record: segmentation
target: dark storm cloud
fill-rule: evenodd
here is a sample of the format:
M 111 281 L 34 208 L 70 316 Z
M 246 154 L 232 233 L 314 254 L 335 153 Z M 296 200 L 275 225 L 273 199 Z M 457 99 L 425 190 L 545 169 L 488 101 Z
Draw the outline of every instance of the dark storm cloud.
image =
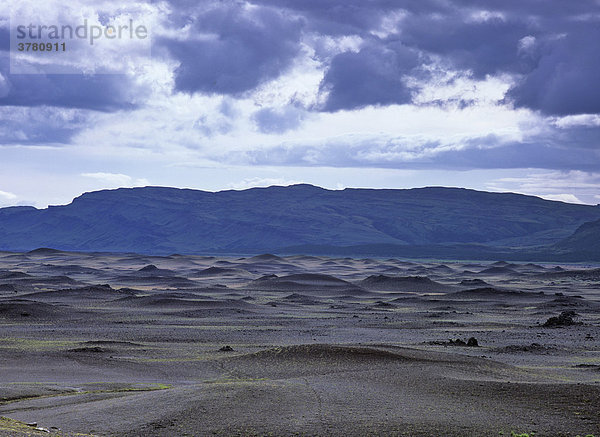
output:
M 412 103 L 416 90 L 409 87 L 409 79 L 429 69 L 450 70 L 479 79 L 506 73 L 514 75 L 516 81 L 505 102 L 551 115 L 562 115 L 600 112 L 600 20 L 600 4 L 594 0 L 304 0 L 254 0 L 250 2 L 231 0 L 169 0 L 171 11 L 165 18 L 171 32 L 155 40 L 155 57 L 169 56 L 179 63 L 174 73 L 176 90 L 191 93 L 240 95 L 284 74 L 302 52 L 301 44 L 314 44 L 316 61 L 321 62 L 325 73 L 320 90 L 325 98 L 324 104 L 310 109 L 328 111 L 349 110 L 368 106 Z M 8 74 L 6 61 L 2 57 L 0 70 L 5 82 L 0 93 L 0 105 L 38 106 L 43 105 L 110 111 L 135 108 L 144 93 L 126 76 L 38 76 L 34 82 L 29 77 Z M 340 52 L 336 45 L 323 44 L 324 36 L 336 38 L 346 36 L 360 37 L 360 46 Z M 265 112 L 256 116 L 264 118 L 260 128 L 274 131 L 268 122 L 279 114 Z M 8 46 L 8 32 L 0 27 L 0 50 Z M 385 22 L 398 17 L 397 26 L 381 32 Z
M 538 109 L 547 114 L 561 115 L 595 113 L 600 113 L 600 27 L 592 28 L 588 24 L 586 31 L 577 30 L 546 43 L 542 50 L 546 52 L 540 59 L 536 67 L 517 84 L 509 93 L 509 98 L 513 99 L 516 106 Z
M 0 97 L 0 106 L 50 106 L 85 109 L 109 112 L 125 109 L 132 109 L 136 107 L 133 100 L 136 96 L 131 91 L 131 86 L 127 77 L 116 75 L 97 76 L 71 75 L 6 75 L 7 85 L 7 93 L 4 97 Z
M 386 47 L 377 45 L 365 47 L 358 52 L 346 52 L 334 57 L 321 85 L 321 90 L 329 93 L 324 109 L 328 111 L 359 108 L 369 105 L 379 105 L 409 103 L 412 101 L 412 92 L 405 82 L 404 77 L 420 66 L 420 58 L 418 53 L 400 44 L 391 44 Z
M 9 43 L 9 31 L 0 27 L 0 146 L 5 145 L 68 144 L 75 134 L 85 127 L 86 117 L 81 110 L 112 111 L 135 108 L 134 99 L 139 99 L 135 94 L 137 88 L 132 85 L 131 78 L 121 75 L 82 75 L 10 74 Z
M 440 55 L 449 67 L 461 70 L 468 70 L 477 78 L 483 78 L 487 75 L 508 72 L 518 72 L 525 73 L 533 67 L 535 59 L 528 57 L 519 56 L 518 46 L 521 39 L 537 33 L 531 26 L 519 20 L 515 21 L 506 21 L 500 18 L 494 18 L 481 22 L 462 23 L 460 16 L 451 15 L 443 18 L 432 16 L 422 16 L 409 19 L 402 26 L 402 38 L 408 45 L 433 54 Z
M 372 30 L 378 29 L 383 18 L 387 17 L 391 12 L 404 10 L 416 14 L 424 14 L 433 12 L 450 11 L 454 8 L 442 0 L 305 0 L 255 0 L 257 4 L 279 7 L 294 11 L 306 17 L 308 29 L 320 33 L 330 35 L 345 35 L 349 34 L 366 35 Z
M 257 0 L 258 4 L 282 7 L 306 17 L 307 30 L 329 35 L 356 35 L 368 38 L 370 46 L 363 54 L 346 53 L 333 57 L 323 85 L 334 90 L 325 106 L 325 110 L 350 109 L 366 104 L 406 103 L 410 93 L 401 86 L 404 77 L 411 69 L 397 69 L 395 77 L 386 68 L 393 60 L 393 50 L 389 51 L 389 43 L 399 43 L 425 54 L 438 55 L 442 67 L 470 72 L 476 78 L 505 73 L 521 75 L 521 79 L 508 95 L 516 105 L 559 115 L 600 112 L 600 86 L 595 78 L 600 77 L 600 47 L 598 34 L 600 5 L 596 0 L 566 1 L 535 1 L 509 0 L 500 2 L 489 0 L 420 1 L 352 0 Z M 378 30 L 384 19 L 401 10 L 405 16 L 395 33 L 381 39 L 372 38 L 370 32 Z M 523 51 L 522 42 L 524 38 L 536 41 L 536 46 Z M 356 86 L 361 73 L 365 80 L 364 86 Z M 364 92 L 372 92 L 371 96 L 365 97 Z M 378 87 L 375 78 L 382 79 Z M 383 66 L 380 72 L 375 64 Z
M 254 88 L 266 80 L 278 77 L 290 64 L 299 51 L 299 40 L 301 33 L 302 20 L 286 16 L 271 8 L 249 8 L 244 3 L 224 2 L 219 3 L 205 2 L 194 10 L 195 14 L 189 39 L 182 41 L 178 39 L 163 39 L 158 41 L 158 46 L 166 47 L 170 53 L 181 64 L 175 71 L 176 88 L 181 91 L 229 94 L 237 94 Z

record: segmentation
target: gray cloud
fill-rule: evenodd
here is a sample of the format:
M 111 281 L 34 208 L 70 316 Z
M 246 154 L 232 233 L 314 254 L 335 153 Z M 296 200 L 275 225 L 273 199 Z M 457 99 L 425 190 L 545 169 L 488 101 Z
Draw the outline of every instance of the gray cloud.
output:
M 178 36 L 157 39 L 155 55 L 159 58 L 166 53 L 180 63 L 174 73 L 176 90 L 191 93 L 240 95 L 282 75 L 300 54 L 302 44 L 320 44 L 326 37 L 358 36 L 362 42 L 356 50 L 342 52 L 325 44 L 314 54 L 325 72 L 320 88 L 325 103 L 310 109 L 329 112 L 357 109 L 372 105 L 411 104 L 416 90 L 409 86 L 411 76 L 426 79 L 426 68 L 458 70 L 462 76 L 472 74 L 476 79 L 508 72 L 520 79 L 507 95 L 506 103 L 552 115 L 600 113 L 600 31 L 598 27 L 599 3 L 593 0 L 568 1 L 472 0 L 254 0 L 251 7 L 244 1 L 188 0 L 170 0 L 173 11 L 167 18 L 172 31 L 178 32 Z M 135 85 L 131 78 L 123 75 L 36 75 L 9 75 L 7 54 L 8 34 L 5 28 L 0 29 L 0 106 L 42 107 L 46 106 L 104 111 L 133 110 L 144 101 L 145 90 Z M 289 107 L 284 109 L 265 108 L 255 113 L 253 119 L 261 133 L 281 133 L 299 127 L 304 111 Z M 545 138 L 545 147 L 582 147 L 580 142 L 591 145 L 595 131 L 571 130 L 557 132 L 555 139 Z M 215 128 L 200 119 L 197 128 L 223 133 L 230 128 L 229 121 Z M 386 28 L 384 35 L 377 32 L 395 12 L 400 17 L 397 28 Z M 48 132 L 51 137 L 69 137 L 70 130 Z M 42 139 L 42 131 L 29 137 Z
M 281 109 L 269 108 L 262 109 L 256 112 L 253 117 L 256 124 L 260 131 L 264 133 L 283 133 L 290 130 L 298 128 L 302 122 L 305 116 L 305 111 L 292 105 L 290 105 Z
M 544 53 L 533 71 L 524 77 L 522 81 L 509 92 L 509 98 L 513 99 L 517 107 L 525 107 L 540 110 L 546 114 L 561 115 L 593 113 L 600 113 L 600 45 L 600 31 L 597 26 L 593 27 L 583 25 L 584 30 L 575 31 L 553 41 L 547 42 L 543 48 Z
M 518 51 L 518 43 L 524 37 L 538 33 L 533 26 L 519 19 L 513 21 L 500 18 L 491 18 L 485 21 L 477 22 L 466 22 L 461 14 L 456 13 L 442 18 L 429 15 L 412 17 L 403 23 L 401 37 L 409 45 L 434 54 L 440 55 L 449 67 L 461 70 L 469 70 L 477 78 L 483 78 L 488 74 L 494 74 L 506 72 L 527 72 L 533 67 L 531 59 L 520 57 Z
M 600 52 L 598 22 L 600 4 L 594 0 L 571 2 L 559 0 L 536 1 L 450 0 L 254 0 L 250 3 L 231 0 L 169 0 L 173 11 L 166 17 L 170 30 L 178 36 L 157 38 L 154 52 L 157 57 L 168 56 L 180 63 L 174 72 L 176 90 L 191 93 L 239 95 L 283 74 L 300 54 L 302 44 L 314 42 L 317 60 L 321 62 L 326 73 L 320 90 L 328 95 L 325 104 L 314 109 L 328 111 L 359 108 L 364 106 L 412 103 L 413 91 L 407 85 L 407 79 L 432 66 L 444 70 L 456 70 L 479 79 L 505 73 L 517 75 L 520 79 L 506 97 L 517 107 L 525 107 L 556 115 L 600 112 Z M 34 83 L 26 77 L 10 76 L 0 67 L 9 85 L 9 93 L 0 99 L 0 105 L 48 105 L 110 111 L 135 108 L 143 93 L 125 76 L 47 76 Z M 320 45 L 322 36 L 359 36 L 363 42 L 357 51 L 340 52 Z M 387 20 L 395 14 L 400 18 L 396 28 L 386 28 L 385 36 L 379 33 Z M 6 29 L 0 28 L 0 48 L 7 49 L 8 37 Z M 523 41 L 532 43 L 523 50 Z
M 570 132 L 553 130 L 542 135 L 532 137 L 520 142 L 501 143 L 495 137 L 481 138 L 475 138 L 467 142 L 468 146 L 461 150 L 447 151 L 438 154 L 432 162 L 437 168 L 456 169 L 501 169 L 524 168 L 536 168 L 566 171 L 571 170 L 594 171 L 600 171 L 600 146 L 593 136 L 600 139 L 600 128 L 591 128 L 587 129 L 577 129 Z
M 135 85 L 131 77 L 122 74 L 94 75 L 72 74 L 68 75 L 50 74 L 9 74 L 9 53 L 0 51 L 0 75 L 3 79 L 0 85 L 0 106 L 23 106 L 27 107 L 42 106 L 53 106 L 67 108 L 76 108 L 110 112 L 125 109 L 134 109 L 145 90 Z
M 183 40 L 164 38 L 158 41 L 158 46 L 165 48 L 181 64 L 175 71 L 175 86 L 179 91 L 230 94 L 237 94 L 254 88 L 266 80 L 279 76 L 290 64 L 299 51 L 299 40 L 301 33 L 302 21 L 290 17 L 270 8 L 247 9 L 243 3 L 226 2 L 220 3 L 204 2 L 202 8 L 198 6 L 192 25 L 191 39 Z M 210 35 L 203 40 L 201 35 Z
M 383 104 L 407 102 L 409 93 L 400 86 L 405 70 L 396 71 L 394 76 L 378 69 L 377 65 L 385 66 L 394 62 L 388 43 L 399 43 L 425 54 L 437 55 L 442 63 L 439 67 L 468 71 L 478 78 L 505 73 L 522 75 L 522 79 L 508 94 L 517 107 L 525 107 L 551 114 L 600 113 L 600 86 L 595 78 L 600 77 L 600 36 L 598 31 L 600 4 L 594 0 L 584 0 L 576 2 L 554 1 L 528 1 L 456 0 L 448 2 L 435 0 L 414 1 L 410 0 L 389 1 L 385 0 L 348 0 L 343 2 L 332 0 L 257 0 L 261 4 L 284 7 L 306 17 L 307 28 L 315 32 L 330 35 L 358 35 L 372 40 L 367 53 L 338 55 L 331 61 L 325 84 L 335 90 L 325 109 L 351 109 L 366 104 Z M 376 41 L 369 32 L 379 29 L 384 20 L 394 11 L 402 11 L 405 15 L 397 30 L 382 40 Z M 522 38 L 535 38 L 536 46 L 530 51 L 519 50 Z M 358 84 L 355 97 L 350 96 L 342 90 Z M 365 78 L 365 84 L 357 83 L 361 73 Z M 385 89 L 392 89 L 392 97 L 385 94 Z M 375 78 L 382 79 L 380 87 L 376 86 Z M 481 18 L 474 18 L 478 11 Z M 365 92 L 373 95 L 360 96 Z
M 0 146 L 9 145 L 66 144 L 85 124 L 87 118 L 80 110 L 68 109 L 60 109 L 43 107 L 0 107 Z
M 334 111 L 342 109 L 353 109 L 371 105 L 380 105 L 410 103 L 412 99 L 412 90 L 407 86 L 404 78 L 420 66 L 420 58 L 418 53 L 400 44 L 396 43 L 383 47 L 379 45 L 368 46 L 362 49 L 358 53 L 346 52 L 334 57 L 321 85 L 321 91 L 329 93 L 324 109 L 328 111 Z
M 442 169 L 449 170 L 539 168 L 562 170 L 600 171 L 600 127 L 581 127 L 573 129 L 551 129 L 547 132 L 528 138 L 521 142 L 507 142 L 495 135 L 488 135 L 463 140 L 451 145 L 432 140 L 418 143 L 408 138 L 397 138 L 379 142 L 368 140 L 357 142 L 340 140 L 319 146 L 296 144 L 286 144 L 266 149 L 232 153 L 214 159 L 238 164 L 291 166 L 338 167 L 363 167 L 407 169 Z

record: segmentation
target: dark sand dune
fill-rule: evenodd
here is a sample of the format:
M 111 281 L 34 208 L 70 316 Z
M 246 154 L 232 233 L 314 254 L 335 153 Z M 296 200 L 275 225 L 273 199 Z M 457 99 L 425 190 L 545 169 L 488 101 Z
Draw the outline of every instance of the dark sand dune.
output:
M 134 291 L 123 289 L 116 290 L 108 285 L 94 285 L 91 286 L 44 291 L 26 294 L 23 296 L 30 298 L 34 298 L 44 300 L 87 300 L 91 299 L 96 300 L 110 300 L 119 298 L 125 296 L 130 296 L 136 293 Z
M 140 272 L 148 272 L 166 274 L 173 274 L 173 272 L 169 270 L 160 269 L 156 266 L 152 264 L 150 264 L 143 267 L 138 270 Z
M 538 264 L 532 263 L 526 263 L 521 266 L 536 270 L 545 270 L 547 269 L 543 266 Z
M 257 378 L 264 378 L 293 377 L 297 371 L 302 376 L 314 374 L 322 375 L 333 374 L 362 367 L 368 369 L 375 365 L 411 365 L 415 364 L 422 365 L 437 363 L 442 363 L 444 367 L 451 369 L 451 373 L 456 376 L 455 370 L 463 367 L 469 372 L 476 372 L 481 371 L 488 378 L 501 378 L 506 377 L 506 372 L 515 371 L 509 366 L 483 359 L 437 352 L 421 351 L 414 349 L 381 346 L 377 347 L 367 347 L 321 344 L 280 347 L 261 351 L 251 354 L 224 359 L 226 369 L 233 369 L 242 372 L 248 377 Z
M 405 271 L 405 269 L 395 266 L 385 266 L 382 270 L 382 272 L 386 273 L 395 274 L 393 273 L 397 274 Z
M 235 266 L 243 269 L 251 273 L 256 274 L 274 273 L 279 274 L 283 274 L 298 273 L 306 270 L 304 268 L 298 265 L 285 262 L 278 262 L 256 261 L 254 262 L 249 262 L 241 264 L 236 264 Z
M 194 319 L 209 318 L 240 317 L 245 317 L 256 314 L 258 313 L 241 307 L 239 308 L 218 306 L 213 308 L 207 308 L 178 311 L 170 313 L 173 317 L 189 318 Z
M 578 296 L 560 296 L 553 299 L 543 303 L 539 305 L 540 308 L 557 310 L 578 309 L 584 309 L 594 311 L 600 310 L 600 302 L 590 301 Z
M 528 299 L 535 298 L 539 298 L 539 294 L 531 293 L 527 293 L 522 291 L 501 289 L 490 287 L 477 288 L 457 291 L 446 295 L 447 298 L 459 297 L 460 298 L 476 298 L 483 299 L 487 298 L 491 299 L 506 298 L 524 298 Z
M 8 294 L 17 292 L 17 287 L 13 284 L 0 284 L 0 293 L 8 293 Z
M 185 279 L 178 276 L 180 273 L 170 269 L 164 268 L 159 268 L 153 264 L 149 264 L 139 269 L 132 273 L 129 273 L 129 276 L 142 277 L 153 279 L 159 278 L 162 279 L 166 278 Z
M 213 266 L 208 268 L 201 270 L 195 273 L 196 275 L 201 276 L 243 276 L 248 274 L 248 272 L 240 268 L 226 268 Z
M 328 262 L 327 260 L 317 256 L 303 255 L 294 255 L 292 256 L 287 256 L 286 255 L 285 260 L 289 261 L 308 262 L 322 262 L 320 261 Z
M 371 308 L 382 309 L 394 308 L 397 306 L 392 303 L 383 301 L 377 301 L 376 303 L 371 306 Z
M 439 264 L 441 265 L 436 265 L 429 268 L 430 271 L 433 271 L 439 274 L 450 274 L 454 272 L 454 269 L 444 264 Z
M 113 302 L 114 303 L 124 307 L 134 307 L 143 308 L 150 307 L 162 309 L 182 308 L 186 309 L 223 308 L 229 308 L 240 309 L 253 307 L 253 305 L 241 300 L 235 299 L 220 300 L 214 299 L 209 299 L 205 297 L 198 299 L 182 298 L 181 294 L 165 293 L 159 293 L 147 296 L 130 296 L 119 299 Z
M 81 282 L 75 280 L 65 275 L 32 275 L 20 272 L 7 272 L 0 275 L 0 279 L 3 283 L 12 284 L 27 288 L 36 288 L 34 287 L 53 289 L 70 286 L 83 285 Z
M 26 273 L 21 272 L 7 271 L 0 271 L 0 280 L 6 281 L 10 281 L 26 279 L 32 278 L 34 277 Z
M 600 267 L 595 269 L 586 269 L 558 270 L 551 272 L 541 274 L 540 276 L 548 278 L 565 279 L 574 279 L 590 281 L 600 281 Z
M 255 256 L 248 258 L 247 257 L 247 261 L 253 262 L 257 261 L 264 262 L 262 261 L 271 262 L 286 262 L 284 259 L 278 256 L 271 254 L 263 254 Z
M 115 278 L 114 282 L 118 284 L 153 286 L 160 287 L 185 288 L 194 287 L 199 285 L 197 282 L 181 276 L 169 275 L 164 276 L 159 274 L 154 274 L 151 272 L 136 272 L 126 275 L 122 275 Z
M 479 274 L 488 275 L 519 275 L 520 273 L 513 269 L 507 266 L 494 266 L 480 271 Z
M 474 286 L 478 287 L 483 286 L 489 286 L 490 284 L 480 279 L 463 279 L 459 284 L 459 285 L 464 286 L 468 286 L 470 287 Z
M 482 267 L 480 264 L 470 263 L 461 263 L 459 265 L 461 269 L 478 269 Z
M 267 275 L 253 281 L 246 286 L 247 289 L 265 290 L 283 292 L 290 292 L 301 291 L 304 293 L 330 295 L 335 295 L 346 294 L 353 295 L 366 293 L 366 291 L 360 287 L 347 281 L 325 274 L 304 273 L 300 274 L 295 274 L 279 277 L 275 275 Z
M 510 265 L 512 265 L 511 264 L 505 261 L 497 261 L 490 264 L 490 265 L 494 267 L 506 267 Z
M 304 305 L 317 305 L 322 303 L 322 301 L 318 300 L 313 297 L 297 293 L 293 293 L 280 299 L 285 301 L 290 302 L 296 303 Z
M 93 268 L 78 264 L 64 264 L 42 264 L 40 271 L 45 272 L 52 274 L 59 273 L 60 275 L 67 276 L 74 274 L 101 275 L 103 275 L 103 271 L 99 269 Z
M 49 319 L 51 320 L 56 317 L 63 317 L 71 312 L 66 309 L 58 306 L 26 299 L 12 299 L 8 300 L 0 300 L 0 319 L 17 319 L 21 321 L 25 319 Z
M 62 251 L 50 248 L 37 248 L 26 253 L 29 255 L 39 255 L 43 256 L 52 255 L 63 255 L 67 253 Z
M 239 265 L 239 263 L 225 260 L 216 260 L 218 261 L 214 262 L 214 265 L 219 266 L 235 266 Z
M 315 286 L 344 286 L 353 285 L 348 282 L 338 278 L 328 275 L 322 274 L 318 274 L 305 273 L 301 274 L 296 274 L 284 276 L 277 279 L 283 281 L 288 281 L 300 284 Z
M 322 266 L 337 266 L 337 263 L 333 261 L 324 261 L 319 264 Z
M 401 291 L 424 292 L 440 292 L 453 290 L 453 287 L 436 282 L 424 276 L 408 276 L 396 277 L 384 275 L 372 275 L 359 282 L 361 286 L 369 290 L 386 291 Z

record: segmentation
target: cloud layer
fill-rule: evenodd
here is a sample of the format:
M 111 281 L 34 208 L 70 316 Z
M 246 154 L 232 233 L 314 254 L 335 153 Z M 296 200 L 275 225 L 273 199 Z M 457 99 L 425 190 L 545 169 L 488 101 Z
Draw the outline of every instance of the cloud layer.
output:
M 520 182 L 533 174 L 562 174 L 574 178 L 600 173 L 600 3 L 596 0 L 565 1 L 417 0 L 167 0 L 148 2 L 139 0 L 127 3 L 151 30 L 152 54 L 145 54 L 127 46 L 104 46 L 94 59 L 80 56 L 80 47 L 56 62 L 97 69 L 88 74 L 45 74 L 44 66 L 31 56 L 18 58 L 39 74 L 11 74 L 9 16 L 0 16 L 0 151 L 6 163 L 20 155 L 35 160 L 48 148 L 61 148 L 71 166 L 67 169 L 85 190 L 93 182 L 108 187 L 158 181 L 177 186 L 194 184 L 173 170 L 185 166 L 223 171 L 230 166 L 283 169 L 277 174 L 250 173 L 221 185 L 236 186 L 255 180 L 287 180 L 285 168 L 351 168 L 455 172 L 458 182 L 461 171 L 521 170 Z M 73 24 L 84 18 L 96 24 L 124 20 L 124 14 L 110 10 L 114 3 L 77 0 L 64 9 L 53 0 L 41 7 L 33 0 L 14 4 L 9 2 L 2 11 Z M 594 195 L 574 183 L 572 188 L 540 194 L 590 202 Z M 23 199 L 14 187 L 5 187 L 0 177 L 0 190 Z M 481 175 L 476 186 L 487 187 L 492 179 Z M 32 177 L 42 174 L 32 166 Z

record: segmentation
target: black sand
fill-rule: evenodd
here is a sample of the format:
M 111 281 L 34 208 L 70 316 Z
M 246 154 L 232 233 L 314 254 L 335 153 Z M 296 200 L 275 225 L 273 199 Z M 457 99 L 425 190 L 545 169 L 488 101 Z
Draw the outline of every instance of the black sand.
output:
M 281 257 L 270 255 L 240 258 L 74 254 L 39 250 L 25 254 L 0 254 L 0 417 L 0 435 L 123 435 L 127 436 L 242 435 L 324 435 L 493 436 L 532 432 L 537 436 L 600 435 L 600 284 L 595 267 L 494 263 L 422 263 L 393 260 L 361 260 L 303 256 Z M 572 324 L 543 326 L 547 320 L 569 310 Z M 471 336 L 477 339 L 478 347 L 464 345 Z

